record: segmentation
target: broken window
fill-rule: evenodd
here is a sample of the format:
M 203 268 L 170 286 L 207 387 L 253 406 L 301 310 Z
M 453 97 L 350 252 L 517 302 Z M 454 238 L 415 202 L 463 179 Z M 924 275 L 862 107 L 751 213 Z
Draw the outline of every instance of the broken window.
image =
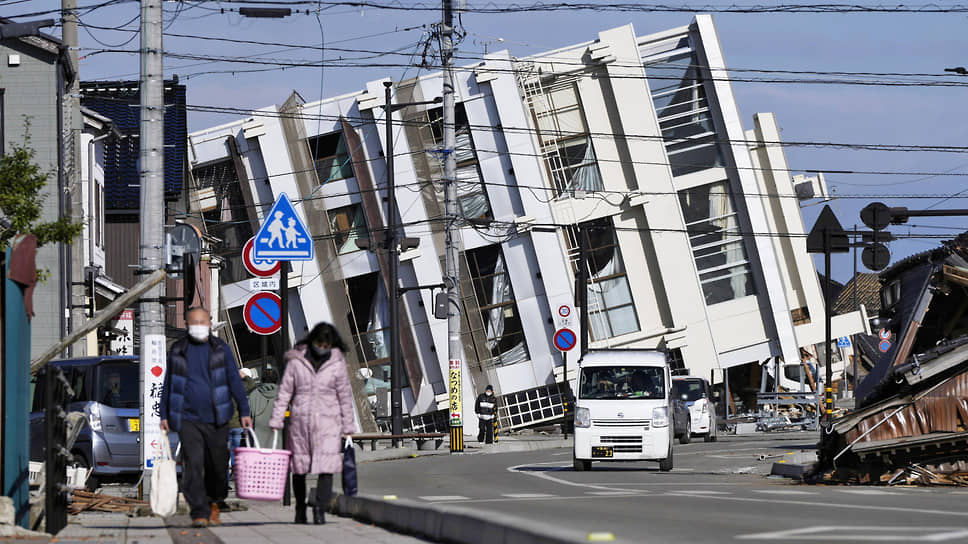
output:
M 611 218 L 606 217 L 581 224 L 578 229 L 571 227 L 569 241 L 573 263 L 576 267 L 579 255 L 578 238 L 579 232 L 584 232 L 588 258 L 586 264 L 588 274 L 587 292 L 588 320 L 593 340 L 601 340 L 638 331 L 640 327 L 622 257 Z
M 389 386 L 391 377 L 390 352 L 389 307 L 385 286 L 378 271 L 346 279 L 347 290 L 351 309 L 349 320 L 353 327 L 353 342 L 360 362 L 374 373 L 367 381 L 366 389 L 370 393 L 375 393 L 376 389 Z
M 492 217 L 479 168 L 475 147 L 473 142 L 469 124 L 463 104 L 456 104 L 455 109 L 455 153 L 456 163 L 457 201 L 462 217 L 466 219 L 486 219 Z M 442 108 L 436 108 L 426 111 L 435 145 L 439 147 L 443 146 L 443 129 Z
M 354 177 L 352 161 L 348 152 L 342 130 L 331 133 L 314 137 L 307 139 L 311 155 L 314 159 L 316 169 L 320 185 L 330 181 Z
M 671 44 L 663 51 L 649 51 L 645 61 L 646 74 L 673 176 L 678 176 L 714 167 L 721 167 L 724 163 L 706 93 L 704 79 L 697 55 L 686 37 Z
M 754 294 L 755 290 L 744 238 L 741 231 L 728 182 L 723 181 L 680 191 L 679 198 L 706 303 L 710 305 Z
M 486 345 L 490 352 L 490 359 L 481 361 L 484 367 L 514 364 L 528 360 L 529 355 L 519 314 L 500 245 L 490 245 L 464 252 L 481 316 L 485 329 Z
M 362 207 L 359 203 L 327 211 L 330 222 L 330 226 L 337 252 L 343 254 L 359 250 L 355 242 L 358 239 L 368 239 L 368 232 Z
M 575 191 L 597 191 L 602 189 L 603 185 L 594 150 L 578 94 L 577 83 L 573 78 L 551 83 L 546 87 L 529 85 L 529 104 L 537 130 L 545 163 L 558 196 L 574 194 Z
M 207 232 L 220 240 L 214 248 L 214 253 L 225 260 L 225 265 L 221 272 L 222 282 L 227 284 L 245 280 L 250 277 L 242 262 L 242 248 L 254 234 L 250 223 L 248 209 L 233 162 L 230 158 L 196 167 L 193 171 L 193 175 L 199 195 L 208 194 L 213 204 L 206 208 L 203 214 Z

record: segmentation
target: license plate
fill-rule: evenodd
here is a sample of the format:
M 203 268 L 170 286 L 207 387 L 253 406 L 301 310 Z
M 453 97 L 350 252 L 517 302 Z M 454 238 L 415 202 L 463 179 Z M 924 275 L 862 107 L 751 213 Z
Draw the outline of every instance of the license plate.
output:
M 613 457 L 613 447 L 609 446 L 593 446 L 591 453 L 593 458 L 609 458 Z
M 136 432 L 140 431 L 140 419 L 128 419 L 128 424 L 130 433 L 131 432 Z

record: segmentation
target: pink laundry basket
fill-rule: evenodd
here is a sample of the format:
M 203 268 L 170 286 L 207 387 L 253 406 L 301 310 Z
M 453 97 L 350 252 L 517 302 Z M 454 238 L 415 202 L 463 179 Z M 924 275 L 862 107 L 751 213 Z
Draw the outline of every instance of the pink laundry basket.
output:
M 273 447 L 265 449 L 259 447 L 258 441 L 251 429 L 247 429 L 249 438 L 256 447 L 241 447 L 235 449 L 235 465 L 234 469 L 236 485 L 236 494 L 239 498 L 249 500 L 274 501 L 282 499 L 284 494 L 287 474 L 291 452 L 283 449 L 274 449 L 277 443 L 278 431 L 273 432 Z

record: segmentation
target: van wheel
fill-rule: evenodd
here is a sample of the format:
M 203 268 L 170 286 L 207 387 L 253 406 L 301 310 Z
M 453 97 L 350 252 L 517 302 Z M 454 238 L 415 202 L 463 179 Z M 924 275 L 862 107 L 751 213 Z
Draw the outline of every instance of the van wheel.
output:
M 665 472 L 672 471 L 674 463 L 673 460 L 673 450 L 671 442 L 670 443 L 666 459 L 659 460 L 659 470 Z
M 685 429 L 683 433 L 679 436 L 679 440 L 680 444 L 689 444 L 691 441 L 691 421 L 687 420 Z
M 583 472 L 591 470 L 591 460 L 584 460 L 573 457 L 573 470 L 577 472 Z

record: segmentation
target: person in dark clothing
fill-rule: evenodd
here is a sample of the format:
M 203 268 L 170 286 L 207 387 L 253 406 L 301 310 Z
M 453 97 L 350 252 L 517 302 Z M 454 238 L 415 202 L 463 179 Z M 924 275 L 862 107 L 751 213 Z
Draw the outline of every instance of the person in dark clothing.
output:
M 475 403 L 475 412 L 478 416 L 479 422 L 478 442 L 490 444 L 494 442 L 494 421 L 497 411 L 497 404 L 492 385 L 488 384 L 485 389 L 485 392 L 478 396 Z
M 164 432 L 178 431 L 182 447 L 183 466 L 181 488 L 188 503 L 193 526 L 220 525 L 220 511 L 217 503 L 223 502 L 228 493 L 226 467 L 229 459 L 228 444 L 229 424 L 237 405 L 242 427 L 251 427 L 252 423 L 246 394 L 237 365 L 229 347 L 225 342 L 211 335 L 211 320 L 208 310 L 195 306 L 186 312 L 188 335 L 172 344 L 168 360 L 169 364 L 160 401 L 161 427 Z

